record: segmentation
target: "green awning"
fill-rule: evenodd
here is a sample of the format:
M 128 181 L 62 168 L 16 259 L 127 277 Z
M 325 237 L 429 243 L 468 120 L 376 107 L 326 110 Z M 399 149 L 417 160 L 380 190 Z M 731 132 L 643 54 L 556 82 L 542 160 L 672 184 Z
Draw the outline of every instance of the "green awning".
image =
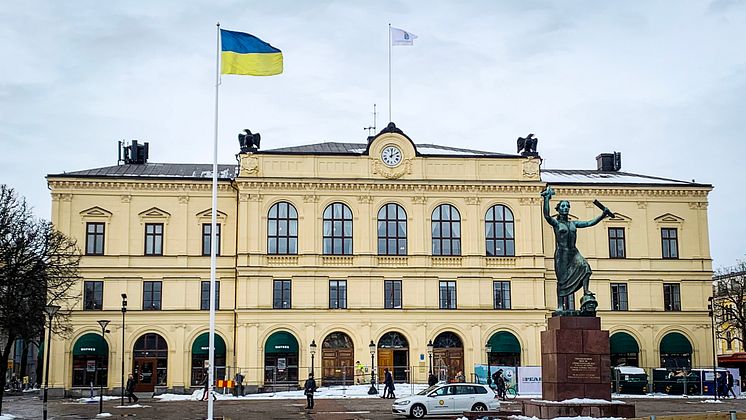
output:
M 279 331 L 272 334 L 267 340 L 265 346 L 265 354 L 276 353 L 298 353 L 298 342 L 292 334 L 283 331 Z
M 613 334 L 610 338 L 610 354 L 627 353 L 639 353 L 639 346 L 637 342 L 634 337 L 627 333 L 623 332 L 618 332 Z
M 514 335 L 505 331 L 501 331 L 492 335 L 488 342 L 490 345 L 492 353 L 506 353 L 521 354 L 521 349 L 520 344 Z
M 194 342 L 192 348 L 192 355 L 209 355 L 209 333 L 205 332 L 197 337 Z M 220 356 L 225 357 L 226 351 L 226 346 L 224 340 L 217 334 L 214 335 L 215 341 L 215 354 Z
M 660 346 L 660 354 L 691 354 L 692 350 L 691 344 L 687 338 L 680 333 L 672 332 L 663 337 Z
M 80 337 L 75 343 L 73 347 L 73 356 L 108 356 L 109 351 L 107 342 L 102 338 L 100 334 L 89 333 Z

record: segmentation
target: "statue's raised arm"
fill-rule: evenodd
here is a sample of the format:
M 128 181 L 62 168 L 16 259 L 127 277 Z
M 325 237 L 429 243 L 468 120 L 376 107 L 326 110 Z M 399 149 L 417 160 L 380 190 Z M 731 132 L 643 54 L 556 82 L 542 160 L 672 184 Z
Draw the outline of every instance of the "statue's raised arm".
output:
M 553 218 L 551 217 L 550 213 L 550 209 L 549 202 L 551 198 L 554 194 L 554 190 L 548 185 L 547 188 L 540 194 L 543 198 L 543 215 L 545 219 L 550 225 L 555 226 L 558 222 Z

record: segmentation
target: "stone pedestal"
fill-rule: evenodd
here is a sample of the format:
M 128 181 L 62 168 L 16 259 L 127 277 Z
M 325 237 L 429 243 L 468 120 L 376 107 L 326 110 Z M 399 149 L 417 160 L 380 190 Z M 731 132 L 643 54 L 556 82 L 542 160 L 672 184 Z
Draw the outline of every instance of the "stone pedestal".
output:
M 599 317 L 565 316 L 555 316 L 549 319 L 547 331 L 541 332 L 542 361 L 542 400 L 561 401 L 574 398 L 581 398 L 611 400 L 610 344 L 608 331 L 601 330 Z

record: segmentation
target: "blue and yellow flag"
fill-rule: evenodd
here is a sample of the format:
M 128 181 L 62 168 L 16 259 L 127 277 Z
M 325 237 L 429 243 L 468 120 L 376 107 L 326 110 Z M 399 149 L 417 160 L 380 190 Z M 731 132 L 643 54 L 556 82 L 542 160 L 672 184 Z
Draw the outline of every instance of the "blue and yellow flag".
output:
M 221 74 L 231 74 L 261 76 L 269 76 L 283 73 L 283 59 L 282 52 L 278 49 L 250 34 L 221 29 Z

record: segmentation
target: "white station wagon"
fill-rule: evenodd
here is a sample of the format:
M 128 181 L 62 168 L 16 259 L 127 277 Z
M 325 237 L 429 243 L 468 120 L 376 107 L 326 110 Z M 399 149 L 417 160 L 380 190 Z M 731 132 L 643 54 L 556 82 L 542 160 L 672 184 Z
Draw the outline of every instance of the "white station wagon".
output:
M 414 395 L 397 399 L 392 404 L 392 414 L 417 418 L 421 418 L 427 415 L 461 414 L 465 411 L 476 411 L 499 410 L 500 404 L 496 393 L 486 385 L 470 383 L 455 383 L 451 384 L 436 384 Z

